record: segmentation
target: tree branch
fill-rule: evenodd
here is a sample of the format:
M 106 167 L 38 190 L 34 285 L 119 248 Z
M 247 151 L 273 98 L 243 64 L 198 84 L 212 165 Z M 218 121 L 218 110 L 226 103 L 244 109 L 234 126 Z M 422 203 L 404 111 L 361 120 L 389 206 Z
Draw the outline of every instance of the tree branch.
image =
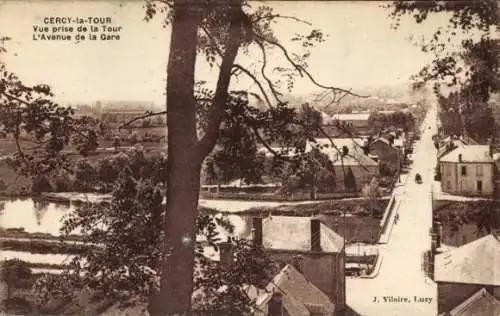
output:
M 263 59 L 263 63 L 261 69 L 261 73 L 263 77 L 267 82 L 272 94 L 276 100 L 279 104 L 284 104 L 284 102 L 279 98 L 283 95 L 281 93 L 275 89 L 274 85 L 270 79 L 266 76 L 265 72 L 265 68 L 267 64 L 267 57 L 264 45 L 260 42 L 256 40 L 257 45 L 261 48 Z
M 286 19 L 290 19 L 295 21 L 298 22 L 311 26 L 312 24 L 311 22 L 304 20 L 301 19 L 293 16 L 289 16 L 277 14 L 267 14 L 269 15 L 264 15 L 257 18 L 251 21 L 252 23 L 256 23 L 265 19 L 269 19 L 270 20 L 278 18 Z
M 270 106 L 268 107 L 273 107 L 273 106 L 264 88 L 258 79 L 248 70 L 242 66 L 238 64 L 233 64 L 233 68 L 239 70 L 245 74 L 253 80 L 256 85 L 258 86 L 266 101 L 266 103 Z
M 317 82 L 314 78 L 305 68 L 294 61 L 293 60 L 288 53 L 287 49 L 279 43 L 271 39 L 268 39 L 254 32 L 253 36 L 261 41 L 261 44 L 266 43 L 270 44 L 280 49 L 283 53 L 285 57 L 288 61 L 294 68 L 298 72 L 301 77 L 304 77 L 304 75 L 309 78 L 310 81 L 317 86 L 324 89 L 329 90 L 333 92 L 335 96 L 339 93 L 345 93 L 357 97 L 362 98 L 366 98 L 369 96 L 365 96 L 354 93 L 349 90 L 341 88 L 331 86 L 327 86 Z
M 202 139 L 198 141 L 197 148 L 199 159 L 203 160 L 206 156 L 214 147 L 218 138 L 218 134 L 224 108 L 228 98 L 229 91 L 228 91 L 234 63 L 237 54 L 242 40 L 242 22 L 245 14 L 239 6 L 229 7 L 230 13 L 230 22 L 228 36 L 226 42 L 224 55 L 222 55 L 222 59 L 213 104 L 208 110 L 208 116 L 206 132 Z
M 160 115 L 166 115 L 167 113 L 167 111 L 155 112 L 150 111 L 146 111 L 144 115 L 136 117 L 120 125 L 118 129 L 121 130 L 121 129 L 129 126 L 133 123 L 139 120 L 143 120 L 148 118 Z

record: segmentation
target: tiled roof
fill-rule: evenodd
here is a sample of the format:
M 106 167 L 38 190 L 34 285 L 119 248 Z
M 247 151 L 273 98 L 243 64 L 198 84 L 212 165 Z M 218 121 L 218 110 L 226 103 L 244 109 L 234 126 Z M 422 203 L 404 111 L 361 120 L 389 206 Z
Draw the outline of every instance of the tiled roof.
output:
M 435 280 L 438 282 L 448 282 L 500 286 L 500 265 L 498 261 L 500 257 L 500 240 L 492 234 L 484 237 L 445 253 L 437 255 L 435 261 Z
M 325 315 L 329 315 L 333 314 L 335 307 L 328 297 L 308 280 L 298 271 L 291 265 L 288 264 L 280 271 L 266 287 L 266 291 L 259 296 L 256 300 L 257 310 L 266 310 L 269 302 L 274 292 L 281 292 L 283 296 L 283 306 L 288 316 L 311 316 L 310 310 L 323 311 Z
M 449 316 L 494 316 L 500 315 L 500 301 L 483 288 L 449 312 Z
M 307 141 L 305 152 L 309 152 L 313 147 L 319 146 L 322 152 L 326 154 L 333 163 L 333 165 L 341 166 L 342 164 L 345 166 L 360 166 L 364 167 L 371 166 L 377 166 L 376 162 L 368 156 L 364 154 L 362 147 L 364 142 L 364 140 L 360 138 L 332 138 L 331 140 L 327 138 L 316 138 L 314 142 Z M 348 149 L 348 154 L 349 155 L 342 157 L 340 152 L 345 145 Z M 335 146 L 332 146 L 331 141 L 335 144 Z
M 281 250 L 288 250 L 311 251 L 311 234 L 310 217 L 282 216 L 271 216 L 263 219 L 262 224 L 262 241 L 265 248 Z M 320 243 L 323 252 L 341 252 L 345 244 L 343 238 L 328 227 L 320 222 Z
M 459 155 L 461 155 L 462 162 L 473 162 L 492 163 L 493 160 L 489 153 L 490 149 L 488 145 L 465 145 L 455 149 L 441 157 L 440 162 L 452 162 L 456 163 L 460 162 L 459 159 Z

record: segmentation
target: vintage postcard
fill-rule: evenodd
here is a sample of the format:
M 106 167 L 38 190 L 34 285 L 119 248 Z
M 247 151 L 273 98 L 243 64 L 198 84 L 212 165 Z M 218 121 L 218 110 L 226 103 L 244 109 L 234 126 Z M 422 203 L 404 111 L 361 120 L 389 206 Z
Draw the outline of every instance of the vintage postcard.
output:
M 412 316 L 460 315 L 500 316 L 500 26 L 499 4 L 496 0 L 444 1 L 383 1 L 91 0 L 0 0 L 0 315 L 111 315 Z

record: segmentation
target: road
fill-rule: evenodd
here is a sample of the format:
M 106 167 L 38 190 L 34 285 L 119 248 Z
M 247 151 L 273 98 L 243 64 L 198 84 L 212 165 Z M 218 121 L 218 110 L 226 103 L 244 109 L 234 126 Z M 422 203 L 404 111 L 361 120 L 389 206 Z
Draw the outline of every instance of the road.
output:
M 428 316 L 437 316 L 437 290 L 434 282 L 426 277 L 422 269 L 423 253 L 430 249 L 430 241 L 429 230 L 432 224 L 432 196 L 431 192 L 436 153 L 431 137 L 437 132 L 436 119 L 436 105 L 429 110 L 424 122 L 421 138 L 415 145 L 414 163 L 408 176 L 408 180 L 396 198 L 401 200 L 399 211 L 400 218 L 398 224 L 394 226 L 391 236 L 387 244 L 378 246 L 380 253 L 383 257 L 382 265 L 377 276 L 372 279 L 348 278 L 346 282 L 347 304 L 356 312 L 363 316 Z M 421 173 L 423 184 L 416 184 L 414 180 L 416 173 Z M 426 302 L 415 302 L 415 297 L 427 300 Z M 409 302 L 398 302 L 400 298 L 409 298 Z

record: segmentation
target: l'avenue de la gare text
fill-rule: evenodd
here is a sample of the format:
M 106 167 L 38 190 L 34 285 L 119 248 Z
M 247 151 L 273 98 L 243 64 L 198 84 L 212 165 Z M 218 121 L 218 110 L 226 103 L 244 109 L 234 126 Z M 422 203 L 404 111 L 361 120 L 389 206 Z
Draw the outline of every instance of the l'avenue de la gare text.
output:
M 410 296 L 374 296 L 373 299 L 373 303 L 422 303 L 431 304 L 433 300 L 433 298 L 432 297 Z
M 120 40 L 120 35 L 113 35 L 103 33 L 98 35 L 94 34 L 86 35 L 79 34 L 75 35 L 67 34 L 33 34 L 33 41 L 61 41 L 82 40 L 86 40 L 84 39 L 93 40 L 103 40 L 107 41 L 114 40 Z

